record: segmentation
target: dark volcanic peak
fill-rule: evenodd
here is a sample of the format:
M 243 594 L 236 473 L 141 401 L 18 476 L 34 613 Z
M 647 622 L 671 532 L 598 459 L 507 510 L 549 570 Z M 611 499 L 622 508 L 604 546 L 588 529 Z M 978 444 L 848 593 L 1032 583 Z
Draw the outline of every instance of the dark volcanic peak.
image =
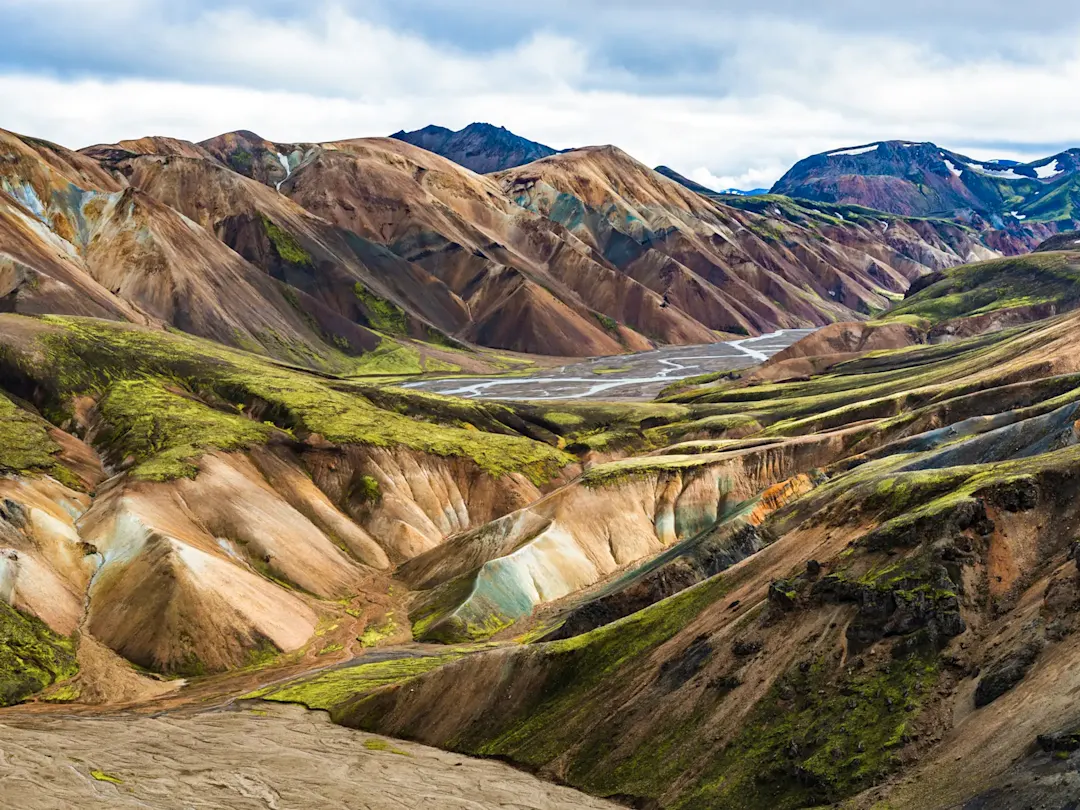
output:
M 504 170 L 555 154 L 556 150 L 544 145 L 521 137 L 504 128 L 485 123 L 473 123 L 456 132 L 443 127 L 431 125 L 412 132 L 400 131 L 390 137 L 409 143 L 440 155 L 481 174 Z
M 1027 163 L 1004 160 L 977 160 L 930 143 L 891 140 L 829 151 L 800 161 L 774 185 L 772 192 L 824 202 L 862 205 L 902 215 L 947 216 L 972 210 L 999 223 L 1008 216 L 1018 221 L 1029 219 L 1071 227 L 1073 202 L 1077 194 L 1075 178 L 1080 167 L 1080 150 L 1071 149 L 1050 157 Z
M 716 196 L 722 193 L 705 186 L 684 176 L 667 166 L 658 166 L 654 171 L 677 182 L 694 192 L 708 196 Z

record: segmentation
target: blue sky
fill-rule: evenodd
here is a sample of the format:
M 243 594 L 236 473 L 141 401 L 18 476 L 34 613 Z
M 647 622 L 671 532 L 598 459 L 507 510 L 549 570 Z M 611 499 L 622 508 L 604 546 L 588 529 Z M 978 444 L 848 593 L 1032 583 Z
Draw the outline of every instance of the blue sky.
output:
M 198 140 L 242 127 L 279 141 L 309 141 L 382 134 L 432 123 L 458 128 L 476 119 L 496 123 L 557 148 L 613 142 L 650 165 L 663 163 L 714 187 L 768 185 L 796 160 L 815 152 L 887 138 L 930 140 L 976 157 L 1034 158 L 1080 142 L 1080 7 L 1060 0 L 1032 0 L 1026 3 L 909 0 L 901 5 L 849 0 L 802 0 L 624 2 L 551 0 L 541 3 L 350 0 L 262 0 L 170 0 L 0 0 L 0 29 L 8 33 L 0 57 L 0 126 L 76 146 L 156 133 Z

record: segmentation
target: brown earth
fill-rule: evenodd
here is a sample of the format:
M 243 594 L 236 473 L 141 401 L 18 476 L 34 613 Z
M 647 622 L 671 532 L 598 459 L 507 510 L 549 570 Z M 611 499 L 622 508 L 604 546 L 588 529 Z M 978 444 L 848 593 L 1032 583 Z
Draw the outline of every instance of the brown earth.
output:
M 294 706 L 261 704 L 222 711 L 156 715 L 113 714 L 89 717 L 55 713 L 27 715 L 0 712 L 0 806 L 37 810 L 72 807 L 100 810 L 123 808 L 266 810 L 341 808 L 353 810 L 564 810 L 615 808 L 613 804 L 545 782 L 502 763 L 467 758 L 411 743 L 360 734 L 332 725 L 326 715 Z

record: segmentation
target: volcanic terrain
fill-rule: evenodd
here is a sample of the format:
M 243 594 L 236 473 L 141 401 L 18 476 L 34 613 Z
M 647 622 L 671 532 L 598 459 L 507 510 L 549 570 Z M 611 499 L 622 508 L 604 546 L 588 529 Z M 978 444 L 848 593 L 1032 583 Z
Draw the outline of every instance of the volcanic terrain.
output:
M 573 150 L 484 176 L 396 138 L 282 145 L 242 131 L 195 144 L 158 136 L 74 151 L 4 133 L 0 163 L 0 697 L 0 781 L 21 806 L 436 807 L 855 808 L 905 810 L 1064 808 L 1080 794 L 1080 513 L 1080 319 L 1075 238 L 1059 236 L 1032 254 L 1001 256 L 973 226 L 767 194 L 735 205 L 694 192 L 609 146 Z M 538 393 L 528 385 L 587 373 L 588 390 Z M 635 401 L 605 401 L 636 368 L 645 368 Z M 497 383 L 515 398 L 484 399 Z

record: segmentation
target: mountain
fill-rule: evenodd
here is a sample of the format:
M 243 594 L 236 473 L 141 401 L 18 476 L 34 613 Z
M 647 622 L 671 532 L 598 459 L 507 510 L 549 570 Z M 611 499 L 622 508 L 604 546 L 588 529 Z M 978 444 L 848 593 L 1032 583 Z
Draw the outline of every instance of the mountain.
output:
M 952 226 L 899 225 L 883 240 L 883 222 L 852 224 L 833 240 L 818 230 L 843 223 L 832 215 L 819 223 L 796 224 L 782 215 L 741 213 L 693 195 L 623 154 L 604 168 L 609 195 L 579 203 L 590 212 L 610 204 L 640 213 L 657 204 L 677 207 L 684 231 L 698 231 L 689 245 L 669 257 L 656 233 L 644 228 L 573 221 L 571 208 L 551 208 L 522 194 L 511 174 L 539 170 L 574 173 L 583 156 L 604 153 L 598 148 L 562 153 L 507 172 L 479 177 L 432 153 L 394 139 L 360 139 L 320 145 L 253 146 L 254 139 L 233 134 L 203 144 L 220 160 L 275 188 L 311 213 L 342 229 L 378 243 L 436 277 L 468 305 L 472 323 L 452 333 L 461 339 L 495 347 L 553 354 L 600 354 L 647 346 L 650 339 L 670 343 L 707 342 L 715 331 L 752 334 L 786 325 L 805 326 L 880 311 L 919 274 L 957 264 L 974 255 L 994 255 Z M 259 169 L 290 148 L 305 155 L 284 183 Z M 734 264 L 759 287 L 757 293 L 736 279 L 731 290 L 720 290 Z M 786 313 L 768 298 L 774 288 L 792 307 Z M 228 145 L 257 159 L 237 162 Z M 655 227 L 666 228 L 671 216 L 661 213 Z M 778 283 L 776 273 L 787 273 L 795 282 Z M 570 185 L 552 177 L 551 189 Z
M 196 144 L 165 137 L 148 137 L 74 151 L 11 134 L 4 136 L 21 157 L 0 166 L 13 261 L 6 292 L 9 310 L 103 316 L 169 326 L 299 365 L 337 372 L 413 371 L 504 363 L 497 358 L 450 356 L 465 345 L 546 355 L 590 356 L 648 349 L 656 344 L 708 343 L 721 334 L 751 335 L 871 316 L 886 309 L 920 276 L 968 261 L 1023 249 L 1023 239 L 989 237 L 953 221 L 896 217 L 853 207 L 801 204 L 773 195 L 737 197 L 698 194 L 608 146 L 558 153 L 520 167 L 483 176 L 398 139 L 361 139 L 321 144 L 281 144 L 242 130 Z M 1053 230 L 1033 224 L 1024 232 L 1044 240 Z
M 814 155 L 799 162 L 772 187 L 774 193 L 820 201 L 861 205 L 898 214 L 917 216 L 962 216 L 971 212 L 991 222 L 993 228 L 1014 227 L 1018 224 L 1046 223 L 1062 229 L 1073 228 L 1080 160 L 1080 149 L 1071 149 L 1053 156 L 1028 163 L 1008 161 L 978 161 L 929 143 L 886 141 Z
M 821 325 L 849 317 L 844 310 L 868 314 L 886 309 L 890 300 L 932 264 L 951 266 L 971 257 L 995 255 L 952 223 L 927 224 L 888 219 L 867 210 L 826 213 L 756 197 L 716 199 L 697 194 L 643 165 L 613 146 L 576 149 L 492 176 L 516 203 L 563 225 L 625 273 L 714 330 L 751 335 L 767 330 L 766 323 L 780 326 Z M 727 205 L 727 200 L 763 201 L 754 213 Z
M 515 167 L 557 153 L 554 149 L 518 136 L 504 128 L 485 123 L 474 123 L 456 132 L 446 128 L 432 125 L 411 132 L 401 131 L 394 133 L 391 137 L 438 154 L 480 174 L 493 172 Z

